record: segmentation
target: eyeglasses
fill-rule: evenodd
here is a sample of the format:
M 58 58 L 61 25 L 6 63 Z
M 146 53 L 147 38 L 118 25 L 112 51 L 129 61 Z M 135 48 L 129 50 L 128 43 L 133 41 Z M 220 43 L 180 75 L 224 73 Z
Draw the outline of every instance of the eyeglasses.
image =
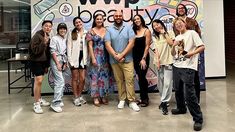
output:
M 182 10 L 186 8 L 183 7 L 179 7 L 181 8 L 177 8 Z

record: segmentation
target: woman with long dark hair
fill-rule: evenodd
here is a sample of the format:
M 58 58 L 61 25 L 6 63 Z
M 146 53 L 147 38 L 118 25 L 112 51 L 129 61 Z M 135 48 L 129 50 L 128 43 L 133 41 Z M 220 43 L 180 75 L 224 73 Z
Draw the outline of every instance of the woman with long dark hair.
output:
M 108 103 L 107 97 L 106 97 L 109 91 L 109 76 L 110 72 L 109 71 L 108 56 L 107 52 L 105 48 L 105 44 L 104 37 L 106 33 L 106 29 L 104 26 L 104 20 L 103 15 L 99 14 L 96 14 L 94 18 L 91 30 L 89 32 L 86 37 L 88 44 L 89 53 L 91 60 L 91 62 L 88 73 L 90 81 L 90 93 L 93 100 L 94 105 L 99 107 L 101 103 L 107 105 Z
M 133 52 L 134 68 L 138 76 L 138 80 L 140 91 L 140 96 L 141 100 L 138 104 L 142 107 L 146 107 L 149 105 L 148 88 L 148 82 L 146 78 L 146 74 L 149 66 L 149 62 L 150 58 L 149 55 L 149 50 L 151 38 L 151 33 L 147 26 L 146 27 L 145 22 L 142 16 L 137 14 L 137 15 L 134 16 L 133 21 L 133 29 L 136 35 L 135 42 L 133 49 Z
M 173 31 L 167 31 L 167 30 L 164 24 L 161 20 L 160 20 L 157 19 L 152 22 L 152 29 L 154 34 L 153 37 L 153 42 L 155 49 L 155 56 L 154 63 L 156 67 L 157 65 L 157 73 L 158 81 L 157 85 L 161 98 L 161 104 L 159 105 L 159 109 L 162 109 L 163 115 L 169 114 L 168 113 L 168 108 L 167 110 L 169 100 L 171 99 L 172 91 L 172 83 L 173 85 L 172 78 L 172 73 L 173 73 L 172 69 L 173 57 L 171 54 L 171 48 L 173 44 L 173 40 L 175 36 Z
M 73 102 L 75 106 L 82 106 L 80 105 L 87 103 L 81 95 L 82 92 L 84 88 L 85 82 L 85 76 L 87 64 L 88 54 L 87 44 L 85 38 L 87 32 L 83 27 L 83 23 L 81 19 L 82 18 L 76 17 L 73 19 L 73 23 L 75 27 L 72 31 L 68 36 L 67 48 L 68 62 L 71 69 L 72 77 L 72 86 L 74 97 L 74 98 Z

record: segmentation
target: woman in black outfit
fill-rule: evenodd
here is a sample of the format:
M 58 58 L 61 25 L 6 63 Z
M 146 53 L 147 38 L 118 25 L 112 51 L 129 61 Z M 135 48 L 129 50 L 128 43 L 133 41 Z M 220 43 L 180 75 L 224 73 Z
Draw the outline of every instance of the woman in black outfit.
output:
M 133 29 L 136 35 L 135 42 L 133 49 L 133 53 L 134 67 L 136 72 L 138 76 L 140 91 L 140 96 L 141 100 L 138 104 L 142 107 L 144 107 L 148 106 L 149 102 L 148 91 L 148 82 L 146 78 L 146 74 L 149 66 L 149 61 L 150 59 L 149 54 L 149 50 L 151 38 L 151 33 L 147 26 L 146 27 L 145 22 L 142 16 L 137 14 L 137 15 L 134 16 L 133 23 Z

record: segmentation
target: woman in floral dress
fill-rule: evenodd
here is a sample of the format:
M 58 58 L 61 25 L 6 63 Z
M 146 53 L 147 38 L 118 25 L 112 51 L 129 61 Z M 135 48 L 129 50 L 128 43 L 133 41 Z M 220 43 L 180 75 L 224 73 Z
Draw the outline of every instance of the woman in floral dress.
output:
M 90 81 L 90 93 L 93 100 L 94 105 L 99 107 L 102 103 L 107 105 L 108 101 L 106 97 L 108 93 L 109 89 L 110 79 L 110 71 L 108 60 L 108 55 L 105 46 L 104 35 L 105 37 L 106 30 L 103 23 L 104 21 L 103 17 L 101 14 L 97 14 L 94 18 L 94 22 L 93 23 L 92 28 L 89 33 L 88 33 L 86 38 L 88 42 L 88 46 L 89 54 L 91 59 L 91 63 L 89 67 L 88 73 Z

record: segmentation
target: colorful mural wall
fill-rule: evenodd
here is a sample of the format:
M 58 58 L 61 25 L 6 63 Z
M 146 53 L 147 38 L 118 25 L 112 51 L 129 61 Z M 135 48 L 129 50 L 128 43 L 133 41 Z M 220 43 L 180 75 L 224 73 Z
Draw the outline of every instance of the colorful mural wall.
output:
M 68 26 L 69 30 L 73 29 L 72 19 L 76 16 L 80 16 L 80 17 L 84 23 L 85 30 L 89 30 L 91 27 L 93 19 L 92 19 L 95 14 L 100 13 L 104 15 L 105 19 L 105 26 L 108 26 L 113 23 L 113 15 L 116 9 L 122 9 L 124 16 L 124 21 L 131 24 L 132 22 L 132 18 L 135 14 L 139 14 L 143 16 L 147 24 L 149 27 L 154 19 L 161 19 L 165 24 L 168 30 L 172 30 L 172 22 L 176 16 L 175 14 L 176 8 L 179 3 L 185 4 L 188 9 L 188 17 L 196 19 L 199 24 L 202 31 L 202 37 L 203 35 L 203 0 L 31 0 L 31 22 L 32 36 L 37 30 L 41 29 L 41 24 L 43 20 L 51 20 L 54 22 L 52 35 L 56 33 L 56 28 L 59 22 L 65 22 Z M 151 64 L 147 74 L 147 78 L 149 82 L 149 87 L 150 91 L 157 89 L 157 77 L 155 71 L 156 71 L 155 67 Z M 53 77 L 50 71 L 49 74 L 44 81 L 43 85 L 46 86 L 42 89 L 42 93 L 53 92 Z M 205 83 L 204 60 L 204 54 L 201 55 L 199 70 L 200 74 L 201 89 L 205 89 Z M 66 81 L 65 92 L 71 92 L 70 78 L 70 72 L 68 68 L 65 74 Z M 150 48 L 151 57 L 154 52 Z M 136 90 L 140 89 L 139 88 L 136 82 Z

